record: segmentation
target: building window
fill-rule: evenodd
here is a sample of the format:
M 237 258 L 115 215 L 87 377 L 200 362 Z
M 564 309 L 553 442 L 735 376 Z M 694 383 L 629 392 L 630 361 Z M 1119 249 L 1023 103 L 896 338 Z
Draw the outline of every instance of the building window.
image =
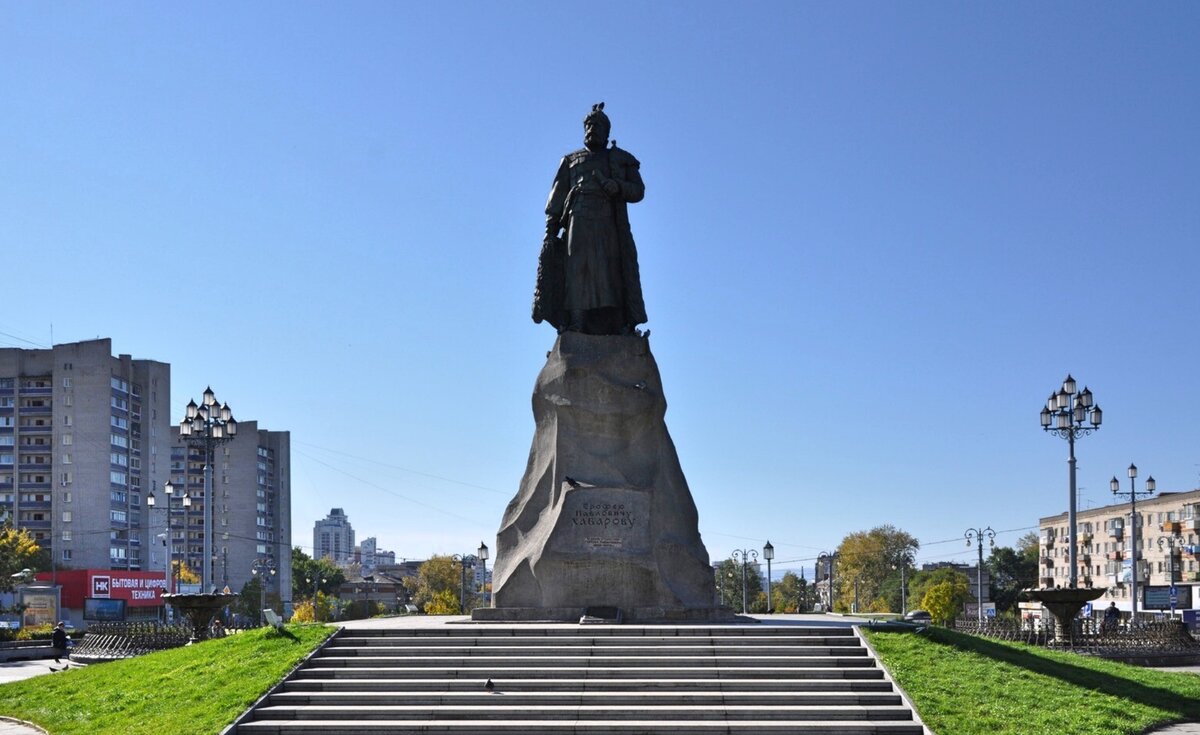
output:
M 110 471 L 110 483 L 118 485 L 127 485 L 126 472 Z
M 72 445 L 73 441 L 73 435 L 69 433 L 65 433 L 61 435 L 60 443 L 64 446 L 68 446 Z
M 72 522 L 72 511 L 62 511 L 62 518 L 63 522 Z
M 68 549 L 64 549 L 61 553 L 61 559 L 64 561 L 72 561 L 72 551 Z
M 68 542 L 72 540 L 72 531 L 68 529 L 61 532 L 61 540 Z
M 127 522 L 127 513 L 122 510 L 110 510 L 110 520 L 113 522 L 123 523 Z
M 62 385 L 63 383 L 63 388 L 72 388 L 72 378 L 68 376 L 63 378 Z

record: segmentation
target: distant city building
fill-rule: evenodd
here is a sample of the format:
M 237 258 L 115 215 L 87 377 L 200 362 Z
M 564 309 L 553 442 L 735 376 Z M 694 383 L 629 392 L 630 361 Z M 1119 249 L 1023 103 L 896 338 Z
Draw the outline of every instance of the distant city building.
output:
M 329 558 L 338 565 L 345 565 L 354 561 L 355 540 L 354 531 L 347 516 L 342 508 L 333 508 L 325 519 L 317 521 L 314 526 L 313 559 Z
M 360 565 L 363 572 L 367 573 L 382 566 L 395 564 L 395 553 L 379 549 L 376 537 L 364 538 L 356 550 L 356 558 Z
M 1155 496 L 1137 500 L 1138 573 L 1139 611 L 1163 610 L 1169 606 L 1169 587 L 1176 587 L 1177 609 L 1200 609 L 1200 493 L 1198 489 L 1185 492 L 1163 492 Z M 1099 609 L 1114 601 L 1121 610 L 1130 611 L 1132 607 L 1131 592 L 1133 573 L 1133 525 L 1130 518 L 1130 502 L 1126 502 L 1078 511 L 1076 516 L 1078 585 L 1108 588 L 1105 595 L 1094 602 L 1093 607 Z M 1069 540 L 1066 512 L 1042 518 L 1039 522 L 1039 587 L 1068 586 L 1070 577 Z
M 0 348 L 0 515 L 9 512 L 17 526 L 28 530 L 59 567 L 138 571 L 148 568 L 151 530 L 144 526 L 144 493 L 163 484 L 168 477 L 170 450 L 170 366 L 164 362 L 112 355 L 111 339 L 55 345 L 48 349 Z

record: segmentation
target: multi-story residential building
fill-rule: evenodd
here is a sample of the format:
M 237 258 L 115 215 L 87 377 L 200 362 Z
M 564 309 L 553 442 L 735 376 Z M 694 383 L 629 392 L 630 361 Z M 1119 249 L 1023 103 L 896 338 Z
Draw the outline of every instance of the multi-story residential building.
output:
M 395 552 L 379 549 L 376 537 L 364 538 L 354 552 L 363 572 L 367 573 L 382 566 L 395 564 Z
M 1079 585 L 1107 588 L 1107 592 L 1094 605 L 1105 605 L 1114 600 L 1120 609 L 1131 610 L 1130 585 L 1133 574 L 1133 543 L 1137 540 L 1139 609 L 1146 609 L 1144 594 L 1146 587 L 1176 585 L 1181 600 L 1190 600 L 1190 605 L 1180 607 L 1196 608 L 1200 572 L 1200 489 L 1184 492 L 1166 492 L 1136 501 L 1137 515 L 1132 523 L 1130 517 L 1130 503 L 1126 502 L 1076 512 L 1078 545 L 1077 557 Z M 1066 586 L 1070 580 L 1067 517 L 1066 512 L 1039 520 L 1039 580 L 1041 587 Z
M 112 355 L 111 339 L 96 340 L 56 345 L 48 349 L 0 348 L 0 515 L 9 512 L 17 526 L 27 529 L 50 554 L 57 568 L 84 568 L 137 571 L 147 568 L 150 537 L 143 524 L 144 493 L 167 480 L 170 451 L 170 365 L 161 362 Z
M 333 508 L 325 519 L 317 521 L 314 526 L 313 559 L 328 558 L 337 564 L 346 565 L 353 561 L 353 555 L 355 547 L 354 531 L 347 516 L 342 508 Z
M 209 573 L 214 587 L 238 592 L 253 578 L 252 567 L 257 559 L 274 559 L 276 572 L 268 582 L 268 591 L 282 591 L 285 602 L 289 601 L 291 586 L 290 470 L 290 432 L 259 429 L 256 421 L 239 421 L 237 434 L 231 440 L 215 446 L 211 479 L 213 490 L 213 539 Z M 171 429 L 170 473 L 176 496 L 155 504 L 162 509 L 151 519 L 157 534 L 166 532 L 168 504 L 170 521 L 170 548 L 155 544 L 154 568 L 165 570 L 169 560 L 183 561 L 198 575 L 202 570 L 204 550 L 205 460 L 203 447 L 181 441 L 178 426 Z M 186 508 L 181 500 L 185 489 L 190 502 Z

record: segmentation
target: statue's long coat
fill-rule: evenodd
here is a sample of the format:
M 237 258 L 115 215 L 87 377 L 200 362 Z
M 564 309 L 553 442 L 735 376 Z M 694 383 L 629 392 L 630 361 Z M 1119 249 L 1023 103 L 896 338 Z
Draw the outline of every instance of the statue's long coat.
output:
M 548 231 L 555 233 L 570 226 L 572 191 L 576 184 L 576 173 L 591 160 L 593 166 L 597 155 L 607 156 L 607 175 L 619 183 L 620 191 L 609 200 L 620 249 L 623 320 L 630 329 L 647 321 L 641 287 L 636 248 L 629 223 L 627 205 L 643 199 L 645 187 L 639 172 L 640 164 L 633 155 L 615 146 L 598 155 L 582 148 L 562 158 L 551 188 L 546 207 Z M 545 241 L 540 254 L 532 317 L 535 322 L 547 321 L 560 330 L 567 322 L 565 307 L 567 291 L 572 287 L 567 281 L 567 247 L 563 239 L 556 236 Z

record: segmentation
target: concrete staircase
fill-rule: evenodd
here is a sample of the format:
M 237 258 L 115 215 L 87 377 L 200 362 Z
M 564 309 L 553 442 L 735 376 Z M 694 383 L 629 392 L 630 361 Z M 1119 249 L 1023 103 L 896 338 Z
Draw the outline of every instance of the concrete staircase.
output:
M 710 733 L 834 733 L 919 735 L 925 732 L 852 629 L 763 625 L 723 626 L 543 626 L 443 625 L 433 629 L 345 630 L 243 719 L 232 732 L 243 735 L 451 733 L 458 735 L 509 733 L 597 734 Z

